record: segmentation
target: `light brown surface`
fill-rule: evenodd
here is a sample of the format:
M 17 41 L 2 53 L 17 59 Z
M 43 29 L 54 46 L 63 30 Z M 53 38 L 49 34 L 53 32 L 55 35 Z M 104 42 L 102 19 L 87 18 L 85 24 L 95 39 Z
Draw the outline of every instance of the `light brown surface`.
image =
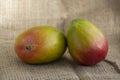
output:
M 0 80 L 120 80 L 120 42 L 120 1 L 118 0 L 0 0 Z M 49 64 L 43 65 L 29 65 L 22 62 L 16 55 L 14 49 L 14 41 L 17 35 L 27 28 L 34 26 L 45 25 L 49 25 L 54 26 L 58 28 L 63 31 L 66 31 L 68 25 L 70 21 L 75 18 L 84 18 L 91 21 L 92 22 L 100 28 L 105 34 L 108 40 L 109 44 L 109 49 L 106 61 L 103 61 L 95 66 L 87 67 L 80 65 L 77 64 L 73 61 L 72 60 L 67 52 L 61 60 Z

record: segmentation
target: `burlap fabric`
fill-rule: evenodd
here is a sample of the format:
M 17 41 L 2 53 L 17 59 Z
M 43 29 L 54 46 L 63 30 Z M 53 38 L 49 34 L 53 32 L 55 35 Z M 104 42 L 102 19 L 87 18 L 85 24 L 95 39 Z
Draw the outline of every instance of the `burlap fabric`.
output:
M 120 80 L 120 27 L 120 0 L 0 0 L 0 80 Z M 46 25 L 50 25 L 58 28 L 64 32 L 65 32 L 70 21 L 75 18 L 84 18 L 91 21 L 92 22 L 98 26 L 105 34 L 108 40 L 109 44 L 109 49 L 108 54 L 105 61 L 103 61 L 98 64 L 94 66 L 88 67 L 80 65 L 79 65 L 72 60 L 67 51 L 65 55 L 59 60 L 55 62 L 49 64 L 41 65 L 30 65 L 26 64 L 19 59 L 15 53 L 14 48 L 14 43 L 15 39 L 19 33 L 28 28 L 33 26 Z

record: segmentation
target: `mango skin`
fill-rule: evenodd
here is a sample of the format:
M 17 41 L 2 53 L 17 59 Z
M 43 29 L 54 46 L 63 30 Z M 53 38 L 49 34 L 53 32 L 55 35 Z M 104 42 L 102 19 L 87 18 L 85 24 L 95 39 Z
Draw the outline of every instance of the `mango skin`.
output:
M 95 25 L 88 21 L 83 19 L 76 19 L 72 21 L 67 31 L 67 39 L 68 47 L 70 54 L 74 60 L 78 62 L 80 64 L 87 65 L 85 66 L 90 66 L 96 64 L 105 59 L 106 56 L 108 51 L 108 44 L 107 40 L 103 34 Z
M 43 64 L 51 62 L 56 60 L 60 58 L 61 58 L 64 53 L 66 49 L 66 39 L 63 33 L 56 29 L 56 28 L 48 26 L 35 26 L 37 27 L 33 27 L 25 31 L 18 36 L 15 41 L 15 45 L 14 47 L 17 54 L 20 59 L 25 62 L 31 64 Z

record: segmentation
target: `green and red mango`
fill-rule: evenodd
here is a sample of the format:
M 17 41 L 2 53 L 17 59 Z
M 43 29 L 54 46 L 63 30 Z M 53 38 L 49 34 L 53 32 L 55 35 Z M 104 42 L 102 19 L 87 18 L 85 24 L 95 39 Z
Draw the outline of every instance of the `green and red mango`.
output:
M 44 26 L 37 26 L 39 27 L 34 27 L 27 30 L 20 34 L 15 41 L 15 50 L 19 58 L 25 62 L 31 64 L 39 64 L 51 62 L 56 60 L 60 58 L 64 53 L 66 49 L 66 40 L 64 34 L 55 28 L 54 27 Z
M 86 65 L 91 65 L 96 64 L 101 61 L 104 60 L 107 54 L 108 50 L 108 45 L 107 40 L 103 34 L 95 25 L 88 21 L 83 19 L 77 19 L 73 20 L 69 26 L 67 33 L 67 39 L 68 47 L 70 54 L 74 60 L 81 64 Z

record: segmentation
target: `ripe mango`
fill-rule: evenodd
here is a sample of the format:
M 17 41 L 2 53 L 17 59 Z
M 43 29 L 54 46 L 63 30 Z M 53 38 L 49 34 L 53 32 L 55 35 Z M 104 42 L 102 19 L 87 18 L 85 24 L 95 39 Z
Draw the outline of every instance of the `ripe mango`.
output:
M 31 64 L 42 64 L 51 62 L 56 60 L 60 58 L 61 58 L 64 53 L 66 49 L 66 39 L 63 33 L 55 28 L 54 27 L 46 26 L 36 26 L 38 27 L 33 27 L 23 32 L 19 35 L 18 36 L 15 41 L 15 45 L 14 47 L 17 54 L 20 59 L 25 62 Z
M 108 51 L 108 43 L 106 38 L 103 34 L 94 24 L 87 20 L 81 19 L 75 19 L 72 21 L 71 22 L 67 31 L 67 40 L 69 52 L 71 56 L 72 56 L 74 60 L 81 64 L 89 66 L 92 65 L 96 64 L 105 59 L 106 56 Z

